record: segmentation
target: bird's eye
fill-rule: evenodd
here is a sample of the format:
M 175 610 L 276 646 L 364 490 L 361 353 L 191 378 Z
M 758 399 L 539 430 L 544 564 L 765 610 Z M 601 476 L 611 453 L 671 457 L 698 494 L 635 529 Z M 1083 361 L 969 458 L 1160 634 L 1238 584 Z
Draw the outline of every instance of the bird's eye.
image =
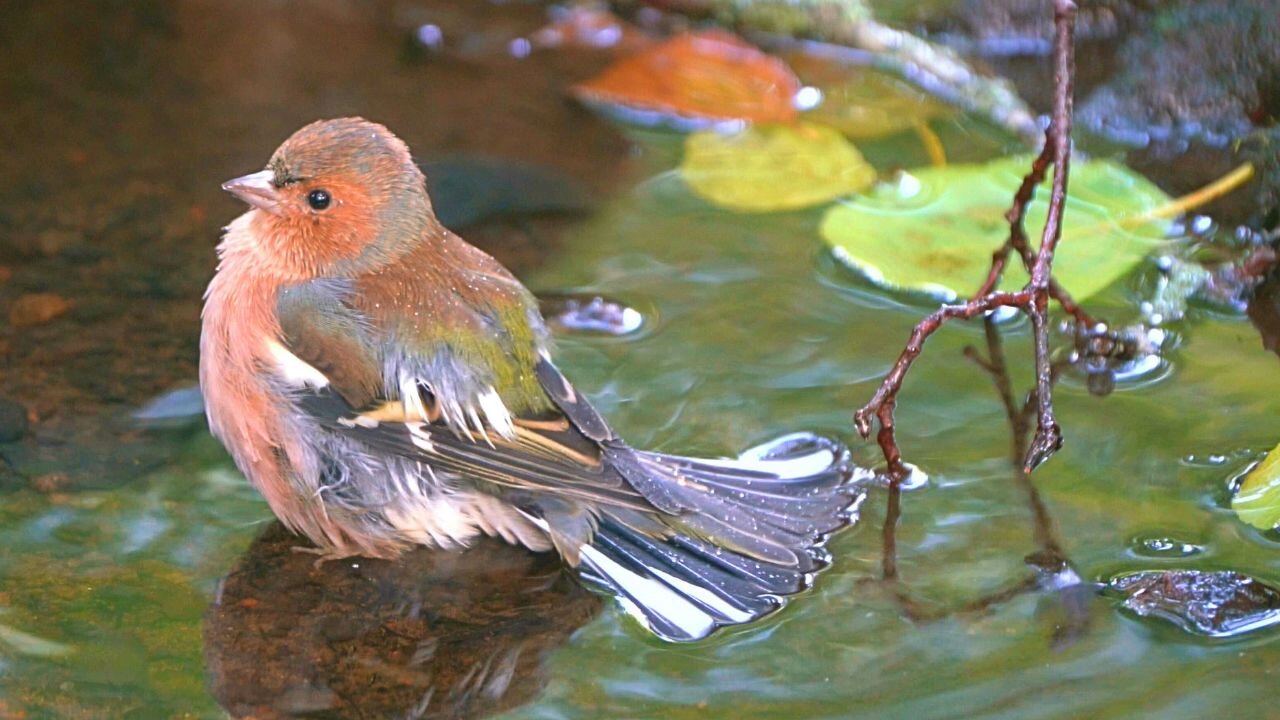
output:
M 331 197 L 328 191 L 321 189 L 311 190 L 307 197 L 307 201 L 310 207 L 315 210 L 320 211 L 327 209 L 331 203 Z

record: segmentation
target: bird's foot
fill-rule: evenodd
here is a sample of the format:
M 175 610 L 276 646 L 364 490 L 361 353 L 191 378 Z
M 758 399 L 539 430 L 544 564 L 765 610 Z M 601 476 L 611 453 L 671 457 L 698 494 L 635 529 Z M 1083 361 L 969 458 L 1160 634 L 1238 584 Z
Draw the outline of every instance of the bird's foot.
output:
M 331 549 L 303 546 L 292 546 L 291 551 L 295 553 L 316 555 L 317 557 L 313 564 L 313 568 L 319 570 L 326 562 L 340 560 L 353 556 L 349 553 L 345 553 Z

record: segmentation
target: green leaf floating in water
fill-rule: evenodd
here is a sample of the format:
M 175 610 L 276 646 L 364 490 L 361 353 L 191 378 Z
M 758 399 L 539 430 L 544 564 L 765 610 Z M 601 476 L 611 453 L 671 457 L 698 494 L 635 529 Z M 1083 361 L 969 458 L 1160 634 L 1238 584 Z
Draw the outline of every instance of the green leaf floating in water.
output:
M 1232 501 L 1232 506 L 1240 520 L 1250 525 L 1263 530 L 1269 530 L 1280 524 L 1280 446 L 1276 446 L 1264 460 L 1248 472 Z
M 852 144 L 833 128 L 801 123 L 794 125 L 755 126 L 734 134 L 705 131 L 692 133 L 686 138 L 684 158 L 680 168 L 683 179 L 697 195 L 716 205 L 743 212 L 767 212 L 798 209 L 821 204 L 842 196 L 866 190 L 875 181 L 876 173 Z
M 883 184 L 867 195 L 848 199 L 832 207 L 822 220 L 821 233 L 839 260 L 866 275 L 873 282 L 894 289 L 920 291 L 949 300 L 976 291 L 989 269 L 992 253 L 1006 241 L 1009 230 L 1004 217 L 1031 159 L 1019 156 L 986 163 L 919 169 L 894 184 Z M 1153 184 L 1110 161 L 1072 162 L 1063 238 L 1055 256 L 1054 275 L 1077 300 L 1091 296 L 1131 270 L 1167 235 L 1168 220 L 1143 220 L 1143 214 L 1168 202 L 1168 197 Z M 1047 182 L 1029 208 L 1025 225 L 1032 247 L 1037 246 L 1045 222 Z M 1021 288 L 1029 280 L 1020 263 L 1010 262 L 1000 287 L 1009 290 Z

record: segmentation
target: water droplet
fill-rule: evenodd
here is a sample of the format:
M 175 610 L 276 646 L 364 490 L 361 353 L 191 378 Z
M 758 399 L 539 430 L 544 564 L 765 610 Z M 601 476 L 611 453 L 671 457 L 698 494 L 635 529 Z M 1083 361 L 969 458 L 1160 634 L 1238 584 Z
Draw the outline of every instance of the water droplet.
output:
M 1192 454 L 1188 455 L 1183 458 L 1183 463 L 1190 466 L 1201 467 L 1220 467 L 1228 462 L 1228 457 L 1223 454 Z
M 592 294 L 557 294 L 542 296 L 540 303 L 543 314 L 552 325 L 570 332 L 619 336 L 632 336 L 648 324 L 645 315 L 635 308 L 621 302 Z
M 508 50 L 509 54 L 515 58 L 522 59 L 527 57 L 531 54 L 532 48 L 531 42 L 526 38 L 516 38 L 509 43 Z
M 824 98 L 822 91 L 818 88 L 810 86 L 806 86 L 797 91 L 791 102 L 795 108 L 800 111 L 807 111 L 815 108 L 821 104 Z
M 1132 538 L 1129 543 L 1132 553 L 1140 557 L 1157 558 L 1183 558 L 1201 554 L 1205 552 L 1205 547 L 1199 544 L 1184 541 L 1170 534 L 1158 533 L 1140 534 Z
M 420 44 L 432 50 L 438 50 L 443 46 L 444 38 L 443 32 L 439 26 L 432 24 L 424 24 L 418 28 L 415 34 L 417 39 Z

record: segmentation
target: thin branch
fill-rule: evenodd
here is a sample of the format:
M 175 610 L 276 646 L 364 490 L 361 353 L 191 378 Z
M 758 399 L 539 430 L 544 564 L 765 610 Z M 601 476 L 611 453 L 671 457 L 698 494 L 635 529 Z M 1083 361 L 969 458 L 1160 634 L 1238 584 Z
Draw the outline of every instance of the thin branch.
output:
M 1043 182 L 1048 168 L 1052 163 L 1054 147 L 1051 141 L 1052 128 L 1046 132 L 1045 143 L 1015 194 L 1013 204 L 1005 215 L 1010 227 L 1010 235 L 1005 244 L 993 254 L 992 265 L 987 277 L 974 296 L 986 295 L 995 289 L 1003 274 L 1010 252 L 1016 249 L 1028 274 L 1032 273 L 1036 260 L 1036 255 L 1030 248 L 1025 231 L 1025 216 L 1027 209 L 1034 197 L 1035 189 Z M 1079 326 L 1088 327 L 1096 324 L 1094 318 L 1081 308 L 1058 282 L 1050 277 L 1049 293 L 1065 312 L 1073 317 Z
M 1024 462 L 1025 471 L 1031 472 L 1061 447 L 1062 441 L 1061 429 L 1056 420 L 1052 403 L 1052 366 L 1048 344 L 1048 319 L 1047 310 L 1053 258 L 1062 230 L 1070 163 L 1073 92 L 1074 49 L 1073 32 L 1076 7 L 1072 0 L 1055 0 L 1055 90 L 1049 142 L 1053 149 L 1054 172 L 1048 212 L 1029 287 L 1034 295 L 1031 317 L 1035 336 L 1037 396 L 1039 405 L 1037 431 Z
M 870 401 L 855 413 L 854 420 L 858 432 L 864 437 L 869 437 L 873 418 L 879 422 L 880 428 L 877 438 L 887 463 L 887 474 L 892 482 L 901 482 L 907 475 L 894 434 L 894 420 L 893 413 L 898 393 L 906 376 L 915 360 L 922 353 L 924 342 L 948 320 L 973 318 L 1003 307 L 1027 308 L 1032 298 L 1032 290 L 1026 289 L 1018 292 L 994 292 L 962 304 L 944 305 L 926 317 L 917 324 L 899 358 Z
M 1048 340 L 1048 300 L 1052 298 L 1081 324 L 1092 326 L 1093 321 L 1052 278 L 1052 262 L 1061 234 L 1069 171 L 1074 59 L 1073 48 L 1075 5 L 1071 0 L 1055 0 L 1055 35 L 1054 48 L 1055 80 L 1054 107 L 1045 145 L 1019 189 L 1009 212 L 1010 236 L 1004 246 L 993 255 L 992 268 L 979 290 L 967 303 L 943 306 L 917 324 L 899 357 L 869 402 L 854 414 L 854 423 L 861 436 L 869 438 L 874 422 L 878 424 L 877 441 L 886 460 L 886 473 L 891 483 L 901 483 L 908 473 L 895 437 L 894 416 L 898 396 L 908 371 L 923 349 L 923 343 L 949 319 L 970 319 L 1002 307 L 1015 307 L 1030 315 L 1034 335 L 1038 413 L 1036 434 L 1022 463 L 1028 473 L 1059 449 L 1063 438 L 1052 408 L 1052 368 Z M 1043 180 L 1050 163 L 1054 168 L 1047 220 L 1038 250 L 1032 255 L 1022 222 L 1037 185 Z M 996 289 L 1013 250 L 1017 251 L 1032 280 L 1019 292 L 1003 292 Z

